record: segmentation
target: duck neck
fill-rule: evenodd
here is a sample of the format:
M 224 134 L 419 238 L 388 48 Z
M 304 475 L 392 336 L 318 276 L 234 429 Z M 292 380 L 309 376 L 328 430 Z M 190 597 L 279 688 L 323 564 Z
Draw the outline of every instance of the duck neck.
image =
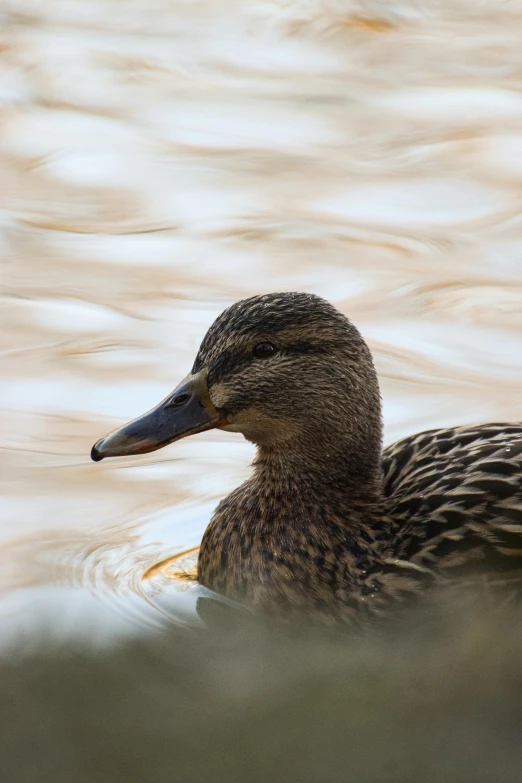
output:
M 276 503 L 280 497 L 300 499 L 318 509 L 321 514 L 327 509 L 348 518 L 350 510 L 364 506 L 370 508 L 373 503 L 378 503 L 382 497 L 381 460 L 381 428 L 373 426 L 363 439 L 342 441 L 338 436 L 331 439 L 325 434 L 278 447 L 259 446 L 254 464 L 254 486 L 267 498 L 272 497 Z

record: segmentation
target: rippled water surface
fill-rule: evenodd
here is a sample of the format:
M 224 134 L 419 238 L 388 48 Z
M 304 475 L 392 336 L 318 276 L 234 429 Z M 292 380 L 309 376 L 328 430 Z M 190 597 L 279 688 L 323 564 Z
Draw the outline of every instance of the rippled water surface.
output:
M 519 2 L 456 0 L 260 2 L 152 0 L 2 0 L 0 59 L 1 320 L 0 611 L 3 639 L 45 627 L 87 638 L 108 638 L 165 622 L 166 613 L 181 616 L 190 609 L 190 583 L 156 563 L 198 545 L 215 503 L 247 475 L 252 449 L 240 436 L 211 431 L 147 456 L 93 464 L 88 460 L 91 444 L 116 425 L 156 404 L 188 372 L 205 329 L 226 305 L 244 296 L 276 290 L 307 290 L 329 298 L 356 322 L 371 345 L 381 379 L 387 442 L 416 430 L 457 423 L 522 419 L 522 10 Z

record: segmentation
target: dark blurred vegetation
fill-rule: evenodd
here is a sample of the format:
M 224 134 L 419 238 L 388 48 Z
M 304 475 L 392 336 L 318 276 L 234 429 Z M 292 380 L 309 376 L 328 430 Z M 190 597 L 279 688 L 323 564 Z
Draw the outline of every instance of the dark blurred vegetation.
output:
M 275 628 L 246 619 L 204 632 L 172 630 L 156 636 L 103 650 L 47 649 L 10 657 L 0 667 L 1 783 L 159 783 L 177 780 L 249 783 L 271 781 L 338 781 L 416 783 L 427 781 L 494 783 L 522 780 L 522 608 L 501 606 L 494 600 L 453 594 L 413 614 L 399 626 L 343 636 L 311 630 Z

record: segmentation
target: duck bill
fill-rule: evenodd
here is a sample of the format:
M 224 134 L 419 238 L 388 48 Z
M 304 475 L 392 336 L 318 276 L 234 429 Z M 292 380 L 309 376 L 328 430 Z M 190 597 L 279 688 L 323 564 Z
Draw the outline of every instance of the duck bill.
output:
M 174 391 L 155 407 L 146 413 L 112 432 L 93 446 L 91 453 L 92 460 L 99 461 L 106 457 L 112 457 L 142 454 L 154 451 L 184 437 L 217 427 L 225 425 L 226 421 L 215 408 L 210 399 L 206 378 L 206 370 L 193 375 L 189 375 L 178 385 Z

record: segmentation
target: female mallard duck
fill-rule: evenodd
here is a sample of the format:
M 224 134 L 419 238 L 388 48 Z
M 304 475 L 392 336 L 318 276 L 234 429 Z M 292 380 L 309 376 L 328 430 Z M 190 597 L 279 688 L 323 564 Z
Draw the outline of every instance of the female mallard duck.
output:
M 381 613 L 391 604 L 434 583 L 479 571 L 495 581 L 522 578 L 522 424 L 492 424 L 433 430 L 406 438 L 382 451 L 381 409 L 378 382 L 369 349 L 354 325 L 330 304 L 317 296 L 300 293 L 278 293 L 244 299 L 224 311 L 210 328 L 203 341 L 190 374 L 157 407 L 95 443 L 91 459 L 151 452 L 185 436 L 217 427 L 242 434 L 257 445 L 253 475 L 219 504 L 202 540 L 197 571 L 200 583 L 222 594 L 272 613 L 306 612 L 331 621 L 351 621 L 362 612 Z

